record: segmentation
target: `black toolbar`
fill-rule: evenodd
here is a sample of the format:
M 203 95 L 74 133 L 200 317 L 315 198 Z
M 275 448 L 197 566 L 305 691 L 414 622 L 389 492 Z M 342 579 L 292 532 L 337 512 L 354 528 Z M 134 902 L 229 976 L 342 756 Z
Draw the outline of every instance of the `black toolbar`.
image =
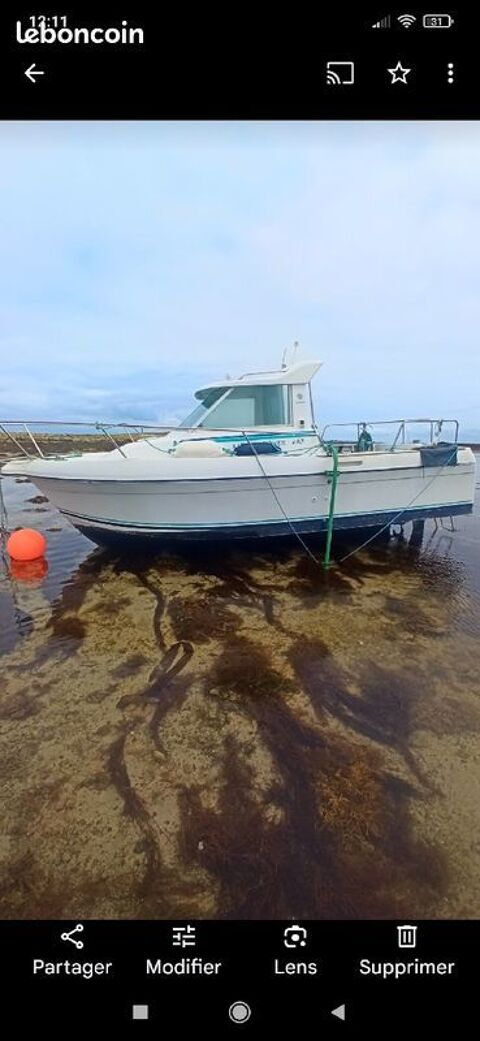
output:
M 224 15 L 201 11 L 160 14 L 127 3 L 114 12 L 98 3 L 94 16 L 82 12 L 40 14 L 13 8 L 0 24 L 1 118 L 129 119 L 144 118 L 221 119 L 476 118 L 480 115 L 476 51 L 480 15 L 469 11 L 449 10 L 380 11 L 356 5 L 355 13 L 323 10 L 277 18 L 266 23 L 241 10 Z
M 143 1020 L 158 1029 L 168 1021 L 177 1025 L 179 1032 L 202 1025 L 214 1036 L 235 1036 L 240 1026 L 248 1036 L 263 1036 L 269 1028 L 317 1026 L 319 1030 L 362 1027 L 461 1024 L 473 999 L 480 926 L 473 922 L 216 922 L 72 922 L 2 922 L 4 1001 L 4 1015 L 10 1012 L 17 1027 L 39 1024 L 49 1026 L 75 1019 L 76 1025 L 117 1025 Z

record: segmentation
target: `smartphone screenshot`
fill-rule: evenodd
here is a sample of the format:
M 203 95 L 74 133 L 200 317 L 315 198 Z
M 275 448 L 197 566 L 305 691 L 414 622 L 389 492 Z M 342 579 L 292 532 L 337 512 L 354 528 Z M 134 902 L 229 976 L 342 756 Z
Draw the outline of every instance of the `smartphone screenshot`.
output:
M 268 1038 L 288 1031 L 309 1039 L 469 1026 L 474 1014 L 480 931 L 480 519 L 478 497 L 480 438 L 480 100 L 476 58 L 479 18 L 465 7 L 278 12 L 264 23 L 245 9 L 162 12 L 128 2 L 39 9 L 13 3 L 0 17 L 0 941 L 3 960 L 1 1022 L 5 1030 L 121 1029 L 130 1035 Z

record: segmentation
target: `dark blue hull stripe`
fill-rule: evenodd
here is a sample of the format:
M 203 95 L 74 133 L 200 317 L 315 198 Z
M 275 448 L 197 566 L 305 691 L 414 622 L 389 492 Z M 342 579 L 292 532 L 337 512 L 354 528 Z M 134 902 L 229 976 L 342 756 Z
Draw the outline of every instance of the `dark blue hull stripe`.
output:
M 93 538 L 117 534 L 138 538 L 139 536 L 187 539 L 202 539 L 266 537 L 288 535 L 292 533 L 290 525 L 285 521 L 246 522 L 217 525 L 154 525 L 126 523 L 83 516 L 62 510 L 63 514 L 71 519 L 73 524 L 87 535 Z M 351 530 L 374 526 L 379 527 L 398 520 L 399 523 L 413 520 L 472 513 L 473 503 L 467 502 L 437 506 L 433 505 L 426 507 L 372 512 L 365 514 L 336 515 L 334 523 L 335 530 Z M 292 518 L 291 523 L 298 533 L 304 534 L 325 532 L 327 527 L 327 517 L 311 517 L 307 518 Z

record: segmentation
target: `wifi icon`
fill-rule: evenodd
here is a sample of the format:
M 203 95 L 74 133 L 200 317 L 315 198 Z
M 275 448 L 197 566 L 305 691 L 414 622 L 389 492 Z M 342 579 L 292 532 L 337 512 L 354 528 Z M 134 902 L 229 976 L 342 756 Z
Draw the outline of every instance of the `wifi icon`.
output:
M 416 20 L 416 17 L 410 14 L 405 14 L 398 16 L 397 20 L 400 22 L 403 27 L 407 29 L 411 27 Z

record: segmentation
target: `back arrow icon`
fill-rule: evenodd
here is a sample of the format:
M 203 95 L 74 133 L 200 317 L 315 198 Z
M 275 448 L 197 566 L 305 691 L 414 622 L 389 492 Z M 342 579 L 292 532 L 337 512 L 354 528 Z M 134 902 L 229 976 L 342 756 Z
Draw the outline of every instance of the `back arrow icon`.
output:
M 45 74 L 43 70 L 36 70 L 36 63 L 32 63 L 28 69 L 24 70 L 24 74 L 29 78 L 32 83 L 35 83 L 35 76 L 41 75 Z

